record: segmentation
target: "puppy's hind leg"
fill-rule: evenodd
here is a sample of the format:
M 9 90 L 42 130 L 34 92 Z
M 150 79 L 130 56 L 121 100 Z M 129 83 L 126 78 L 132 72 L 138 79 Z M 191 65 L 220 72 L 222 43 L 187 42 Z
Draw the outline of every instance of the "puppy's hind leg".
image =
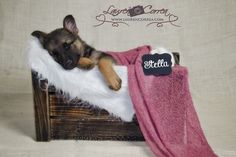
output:
M 122 81 L 115 71 L 114 70 L 112 64 L 113 64 L 112 60 L 108 57 L 104 57 L 99 60 L 98 65 L 99 69 L 108 85 L 108 87 L 112 89 L 113 90 L 118 91 L 121 87 Z

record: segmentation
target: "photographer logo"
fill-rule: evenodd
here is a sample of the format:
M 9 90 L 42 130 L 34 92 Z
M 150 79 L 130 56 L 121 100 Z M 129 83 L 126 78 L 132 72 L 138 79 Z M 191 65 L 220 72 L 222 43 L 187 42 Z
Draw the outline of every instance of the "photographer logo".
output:
M 153 5 L 149 4 L 147 5 L 141 6 L 143 5 L 137 5 L 133 7 L 123 8 L 118 8 L 114 5 L 110 5 L 106 10 L 104 10 L 96 16 L 95 17 L 97 24 L 93 26 L 97 27 L 100 26 L 107 24 L 109 24 L 113 27 L 126 26 L 130 26 L 136 22 L 140 22 L 144 23 L 146 27 L 153 26 L 157 28 L 162 27 L 166 25 L 170 25 L 176 27 L 181 27 L 178 23 L 179 17 L 176 15 L 170 12 L 169 9 L 163 8 L 155 8 Z

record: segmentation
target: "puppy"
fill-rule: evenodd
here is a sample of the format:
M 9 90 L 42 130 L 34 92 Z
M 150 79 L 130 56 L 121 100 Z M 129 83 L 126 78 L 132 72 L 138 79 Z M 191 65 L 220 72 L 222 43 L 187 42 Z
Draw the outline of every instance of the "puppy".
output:
M 30 34 L 38 38 L 44 49 L 46 49 L 56 62 L 60 64 L 64 69 L 68 70 L 72 69 L 76 67 L 87 70 L 92 69 L 96 65 L 98 65 L 99 69 L 103 76 L 109 88 L 113 90 L 118 91 L 121 87 L 122 80 L 120 78 L 114 70 L 112 64 L 116 64 L 114 59 L 109 55 L 103 52 L 97 50 L 89 45 L 81 39 L 78 33 L 79 31 L 76 25 L 75 18 L 71 15 L 67 15 L 63 21 L 63 27 L 55 30 L 49 33 L 45 33 L 41 31 L 35 31 Z

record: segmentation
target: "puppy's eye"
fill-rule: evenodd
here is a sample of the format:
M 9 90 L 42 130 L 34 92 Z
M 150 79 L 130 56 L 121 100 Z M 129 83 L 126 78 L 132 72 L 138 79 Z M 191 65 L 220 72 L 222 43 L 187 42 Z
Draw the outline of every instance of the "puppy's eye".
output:
M 71 46 L 72 45 L 65 42 L 63 45 L 63 46 L 65 50 L 69 50 Z

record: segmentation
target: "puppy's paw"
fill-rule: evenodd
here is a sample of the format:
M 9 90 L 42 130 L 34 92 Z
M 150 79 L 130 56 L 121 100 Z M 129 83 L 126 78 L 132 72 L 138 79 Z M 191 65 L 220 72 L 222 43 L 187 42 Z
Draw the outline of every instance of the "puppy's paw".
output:
M 88 65 L 85 65 L 81 66 L 83 65 L 78 65 L 78 68 L 86 70 L 90 70 L 90 69 L 94 68 L 95 64 L 86 64 Z
M 85 57 L 81 58 L 80 59 L 78 63 L 78 68 L 79 68 L 83 69 L 88 70 L 92 69 L 95 65 L 92 60 L 88 59 L 90 58 L 83 58 Z
M 118 77 L 120 76 L 113 76 L 109 78 L 108 81 L 108 87 L 113 90 L 116 91 L 117 91 L 121 88 L 122 82 L 122 80 Z

